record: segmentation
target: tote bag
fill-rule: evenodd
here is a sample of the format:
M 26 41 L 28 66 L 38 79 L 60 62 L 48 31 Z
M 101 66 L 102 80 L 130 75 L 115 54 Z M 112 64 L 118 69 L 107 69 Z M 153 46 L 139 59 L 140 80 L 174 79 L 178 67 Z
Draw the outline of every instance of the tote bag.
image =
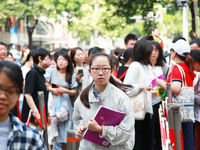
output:
M 134 94 L 137 92 L 134 92 L 138 89 L 132 88 L 130 90 L 126 92 L 130 99 L 134 113 L 135 120 L 144 120 L 146 112 L 146 104 L 147 94 L 146 92 L 148 91 L 143 90 L 139 93 L 138 94 Z M 138 78 L 138 83 L 143 83 L 142 77 L 143 75 L 141 73 L 141 69 L 138 75 L 139 79 Z M 138 65 L 141 65 L 139 62 Z
M 144 120 L 146 112 L 146 103 L 147 93 L 146 95 L 145 91 L 143 91 L 134 96 L 129 96 L 129 97 L 131 101 L 132 106 L 134 113 L 135 120 Z
M 173 103 L 176 104 L 180 104 L 181 106 L 180 112 L 181 114 L 181 118 L 182 122 L 193 122 L 195 121 L 194 116 L 194 87 L 189 87 L 187 86 L 185 73 L 183 69 L 180 65 L 177 65 L 178 68 L 181 74 L 182 78 L 184 82 L 182 82 L 182 85 L 180 93 L 178 95 L 174 95 L 173 98 Z

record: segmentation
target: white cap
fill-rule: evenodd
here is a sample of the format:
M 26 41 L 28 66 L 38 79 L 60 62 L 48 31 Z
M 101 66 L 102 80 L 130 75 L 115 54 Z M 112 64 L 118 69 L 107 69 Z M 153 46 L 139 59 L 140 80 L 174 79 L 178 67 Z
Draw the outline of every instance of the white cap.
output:
M 181 56 L 186 57 L 184 54 L 185 53 L 190 53 L 191 49 L 191 48 L 188 42 L 182 39 L 181 39 L 177 41 L 172 45 L 172 47 L 171 48 L 177 53 Z

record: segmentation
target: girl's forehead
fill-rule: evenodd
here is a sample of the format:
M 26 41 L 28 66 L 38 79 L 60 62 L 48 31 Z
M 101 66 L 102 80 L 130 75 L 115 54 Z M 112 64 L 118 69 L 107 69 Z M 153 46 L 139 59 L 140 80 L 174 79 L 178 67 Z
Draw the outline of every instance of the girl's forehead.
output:
M 77 49 L 76 51 L 76 55 L 77 54 L 83 53 L 83 51 L 79 49 Z
M 110 63 L 107 57 L 103 56 L 97 56 L 97 57 L 93 59 L 92 64 L 93 65 L 102 65 L 100 66 L 109 65 L 110 67 Z

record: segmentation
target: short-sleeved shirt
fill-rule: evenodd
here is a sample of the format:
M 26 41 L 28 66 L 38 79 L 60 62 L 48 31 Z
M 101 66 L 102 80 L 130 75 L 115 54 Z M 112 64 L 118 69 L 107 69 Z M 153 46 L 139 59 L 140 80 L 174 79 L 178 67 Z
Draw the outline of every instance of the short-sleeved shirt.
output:
M 26 76 L 25 89 L 25 94 L 27 93 L 31 93 L 32 96 L 35 104 L 39 111 L 38 91 L 43 91 L 44 93 L 44 98 L 46 109 L 46 117 L 47 115 L 47 111 L 48 105 L 47 107 L 48 93 L 47 88 L 45 84 L 45 80 L 44 76 L 45 70 L 44 70 L 35 64 L 34 63 L 34 68 L 33 68 L 28 72 Z M 26 100 L 25 99 L 23 103 L 22 114 L 22 122 L 26 122 L 27 120 L 30 109 L 30 108 Z M 34 122 L 34 118 L 32 116 L 31 121 L 32 122 Z
M 195 74 L 192 72 L 190 70 L 186 63 L 182 62 L 177 65 L 180 65 L 182 67 L 185 73 L 187 86 L 191 86 L 189 87 L 193 86 L 193 81 L 195 77 Z M 172 81 L 177 81 L 183 83 L 181 82 L 186 80 L 183 80 L 180 72 L 177 66 L 175 65 L 172 70 L 172 71 L 169 75 L 167 81 L 167 83 L 174 82 Z

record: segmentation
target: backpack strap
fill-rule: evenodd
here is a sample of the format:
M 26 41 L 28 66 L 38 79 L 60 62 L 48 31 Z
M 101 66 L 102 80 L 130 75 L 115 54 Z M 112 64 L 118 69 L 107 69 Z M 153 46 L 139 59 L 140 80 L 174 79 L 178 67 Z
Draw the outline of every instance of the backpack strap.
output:
M 117 79 L 121 80 L 124 76 L 125 78 L 126 72 L 127 74 L 128 69 Z

